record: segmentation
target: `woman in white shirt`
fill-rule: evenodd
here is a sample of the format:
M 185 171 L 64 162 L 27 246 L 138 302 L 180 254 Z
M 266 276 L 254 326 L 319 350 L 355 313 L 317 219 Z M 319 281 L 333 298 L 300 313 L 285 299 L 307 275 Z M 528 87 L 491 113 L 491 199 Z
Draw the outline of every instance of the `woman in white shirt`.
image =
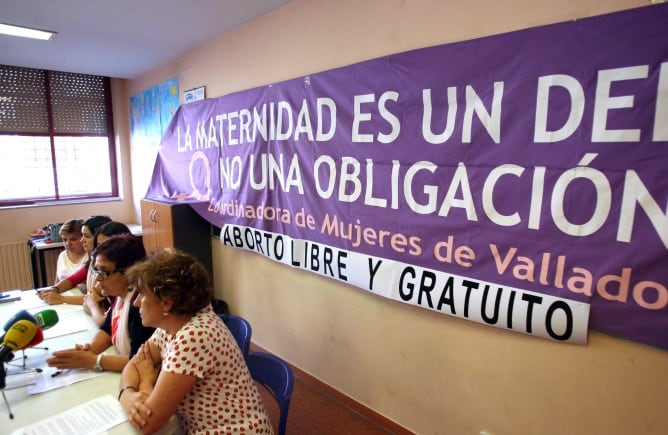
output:
M 82 230 L 83 220 L 79 219 L 70 219 L 61 226 L 59 233 L 65 248 L 58 256 L 56 270 L 56 283 L 60 282 L 68 277 L 87 262 L 89 257 L 83 244 L 82 239 Z

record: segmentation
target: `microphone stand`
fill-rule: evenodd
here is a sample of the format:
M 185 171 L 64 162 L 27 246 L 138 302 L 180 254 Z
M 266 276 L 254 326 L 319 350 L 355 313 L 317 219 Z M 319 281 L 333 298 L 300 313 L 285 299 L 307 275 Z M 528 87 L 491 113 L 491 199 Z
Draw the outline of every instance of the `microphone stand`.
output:
M 48 351 L 49 347 L 43 347 L 30 346 L 30 347 L 21 349 L 21 364 L 13 364 L 8 362 L 8 365 L 19 368 L 21 370 L 9 373 L 10 374 L 17 374 L 30 372 L 41 373 L 44 370 L 38 367 L 35 368 L 26 366 L 26 362 L 28 357 L 26 354 L 26 349 L 37 349 L 45 351 Z M 11 361 L 12 362 L 18 359 L 18 357 Z
M 19 368 L 19 371 L 14 371 L 8 374 L 18 374 L 32 372 L 38 373 L 42 373 L 44 369 L 37 367 L 33 368 L 26 365 L 26 361 L 28 357 L 25 354 L 25 349 L 21 349 L 21 357 L 20 357 L 22 361 L 20 365 L 8 363 L 8 365 Z M 42 349 L 48 350 L 48 348 L 44 348 Z M 19 358 L 15 358 L 15 360 L 17 359 Z
M 14 418 L 10 405 L 5 393 L 6 381 L 6 375 L 5 364 L 4 362 L 0 362 L 0 390 L 2 393 L 3 398 L 8 410 L 9 414 L 9 418 L 12 419 Z

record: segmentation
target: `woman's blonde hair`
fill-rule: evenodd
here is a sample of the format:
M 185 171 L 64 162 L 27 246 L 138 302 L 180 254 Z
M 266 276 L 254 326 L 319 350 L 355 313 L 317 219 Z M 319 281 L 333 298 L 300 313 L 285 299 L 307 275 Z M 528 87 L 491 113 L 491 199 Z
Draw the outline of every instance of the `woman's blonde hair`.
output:
M 82 231 L 83 219 L 70 219 L 61 226 L 59 230 L 59 234 L 61 237 L 65 235 L 72 235 L 81 239 L 82 235 Z
M 129 268 L 126 274 L 130 283 L 152 292 L 160 300 L 169 300 L 173 302 L 172 312 L 176 314 L 185 314 L 190 315 L 194 314 L 211 303 L 213 295 L 210 276 L 205 267 L 194 256 L 175 249 L 168 248 L 150 253 L 146 260 Z

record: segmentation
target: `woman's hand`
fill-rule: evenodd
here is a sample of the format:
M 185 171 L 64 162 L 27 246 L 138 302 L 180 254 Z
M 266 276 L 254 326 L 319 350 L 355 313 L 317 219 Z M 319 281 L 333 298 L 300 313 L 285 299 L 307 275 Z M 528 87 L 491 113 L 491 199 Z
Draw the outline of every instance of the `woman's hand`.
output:
M 92 290 L 88 292 L 88 294 L 93 301 L 97 303 L 105 299 L 105 295 L 104 297 L 101 293 L 100 281 L 96 281 L 95 285 Z
M 97 355 L 90 350 L 90 344 L 86 344 L 82 345 L 77 345 L 72 349 L 68 349 L 54 352 L 52 357 L 47 359 L 48 366 L 57 368 L 58 369 L 68 369 L 72 368 L 89 369 L 94 367 L 97 357 Z
M 44 292 L 40 292 L 39 294 L 41 298 L 42 299 L 50 305 L 61 304 L 65 302 L 65 300 L 63 296 L 59 294 L 54 291 L 48 291 Z
M 84 309 L 86 309 L 88 313 L 95 311 L 95 309 L 100 307 L 99 303 L 106 298 L 100 295 L 94 290 L 93 290 L 85 294 L 83 302 Z
M 90 292 L 84 295 L 82 306 L 83 309 L 86 314 L 90 315 L 92 314 L 91 307 L 91 303 Z
M 151 355 L 151 351 L 148 344 L 144 343 L 140 348 L 131 361 L 137 370 L 142 385 L 154 385 L 157 378 L 158 372 Z
M 147 419 L 153 412 L 146 406 L 145 402 L 148 396 L 146 393 L 131 391 L 133 390 L 126 390 L 120 397 L 120 404 L 125 411 L 132 426 L 140 430 L 147 424 Z
M 45 287 L 37 288 L 36 291 L 38 296 L 41 297 L 43 294 L 56 292 L 56 293 L 60 292 L 58 291 L 58 287 L 54 286 L 47 286 L 49 287 Z

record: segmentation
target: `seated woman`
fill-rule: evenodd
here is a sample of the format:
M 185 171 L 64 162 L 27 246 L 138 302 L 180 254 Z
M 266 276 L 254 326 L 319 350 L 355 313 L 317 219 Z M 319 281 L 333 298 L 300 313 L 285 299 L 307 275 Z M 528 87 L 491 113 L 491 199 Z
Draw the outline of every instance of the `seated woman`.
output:
M 103 225 L 112 221 L 108 216 L 92 216 L 84 221 L 81 228 L 82 236 L 81 240 L 86 252 L 88 253 L 89 259 L 79 268 L 73 273 L 67 277 L 57 282 L 54 286 L 38 289 L 38 294 L 43 300 L 52 305 L 65 303 L 79 305 L 83 303 L 84 296 L 80 294 L 72 294 L 62 295 L 61 293 L 74 288 L 75 286 L 82 285 L 81 291 L 85 294 L 88 288 L 92 288 L 95 284 L 94 275 L 92 278 L 88 273 L 91 261 L 90 256 L 95 247 L 94 240 L 94 236 L 97 230 Z
M 151 255 L 147 261 L 133 266 L 128 273 L 129 279 L 139 290 L 140 296 L 134 304 L 140 308 L 143 325 L 157 327 L 154 334 L 123 370 L 119 399 L 133 426 L 145 433 L 151 433 L 162 427 L 176 411 L 180 415 L 184 431 L 188 433 L 235 433 L 273 434 L 272 428 L 260 395 L 250 375 L 241 351 L 232 335 L 211 307 L 212 294 L 209 276 L 204 266 L 192 256 L 175 250 L 162 250 Z
M 85 312 L 90 315 L 98 326 L 105 322 L 106 312 L 110 306 L 112 297 L 103 297 L 99 291 L 99 283 L 97 283 L 95 274 L 90 266 L 92 257 L 88 263 L 64 280 L 52 287 L 40 291 L 40 296 L 48 303 L 52 305 L 62 303 L 82 305 Z M 91 253 L 98 244 L 114 235 L 131 234 L 131 231 L 125 224 L 97 216 L 88 221 L 88 226 L 84 222 L 83 231 L 86 249 Z M 83 294 L 62 294 L 64 288 L 83 285 L 80 283 L 85 283 L 82 290 Z M 94 236 L 90 237 L 90 228 L 97 228 Z M 94 226 L 93 222 L 98 223 L 107 222 L 99 226 Z
M 90 368 L 97 370 L 121 371 L 131 357 L 137 352 L 139 348 L 154 332 L 153 328 L 143 326 L 138 309 L 133 303 L 138 294 L 136 289 L 131 287 L 125 273 L 128 268 L 144 259 L 146 254 L 140 237 L 125 234 L 112 237 L 100 244 L 93 252 L 95 263 L 93 267 L 97 273 L 96 278 L 100 285 L 102 295 L 116 297 L 113 306 L 107 313 L 106 319 L 90 343 L 76 345 L 75 348 L 57 351 L 47 360 L 48 365 L 59 369 L 78 368 Z M 112 345 L 116 348 L 117 355 L 102 353 Z
M 89 256 L 82 241 L 82 228 L 83 220 L 79 219 L 70 219 L 61 226 L 59 233 L 61 239 L 64 245 L 64 250 L 58 256 L 56 266 L 56 283 L 67 278 L 70 275 L 85 264 L 88 260 Z
M 102 324 L 106 318 L 107 311 L 111 306 L 113 302 L 113 296 L 103 296 L 101 293 L 100 283 L 96 280 L 96 274 L 90 266 L 87 272 L 87 280 L 89 289 L 84 296 L 83 303 L 83 307 L 85 312 L 90 315 L 98 326 Z M 125 224 L 115 221 L 111 221 L 99 227 L 95 234 L 94 239 L 93 246 L 96 247 L 101 243 L 114 235 L 131 234 L 130 230 Z

